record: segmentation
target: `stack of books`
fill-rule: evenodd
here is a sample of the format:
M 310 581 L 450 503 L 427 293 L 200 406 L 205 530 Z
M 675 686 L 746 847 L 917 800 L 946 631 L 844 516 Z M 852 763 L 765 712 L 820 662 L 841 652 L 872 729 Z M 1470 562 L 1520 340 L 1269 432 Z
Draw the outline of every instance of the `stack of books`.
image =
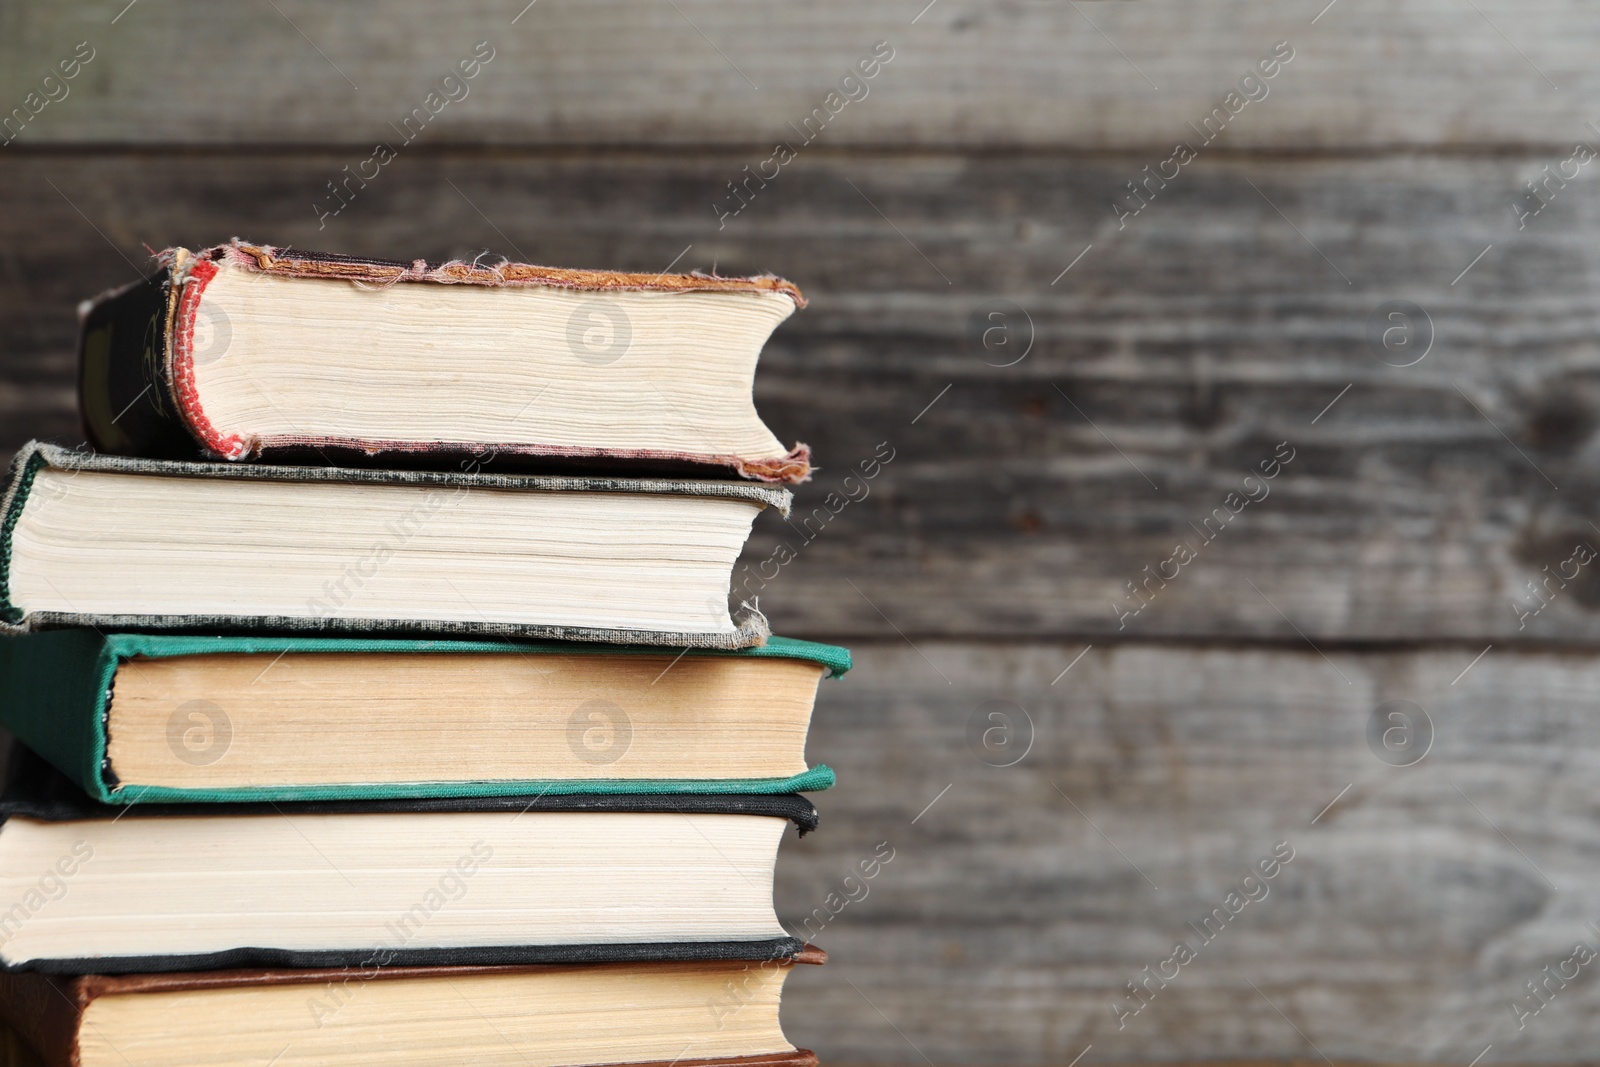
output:
M 557 270 L 520 264 L 382 262 L 235 242 L 203 251 L 167 250 L 154 277 L 83 306 L 80 397 L 90 448 L 29 444 L 14 461 L 0 513 L 0 719 L 19 739 L 0 803 L 0 1056 L 55 1067 L 370 1065 L 815 1064 L 779 1028 L 779 992 L 793 965 L 825 959 L 781 926 L 771 899 L 777 847 L 790 826 L 809 832 L 818 814 L 802 793 L 831 786 L 832 771 L 805 763 L 805 739 L 819 682 L 850 668 L 845 649 L 771 636 L 754 604 L 729 611 L 731 573 L 758 513 L 790 506 L 785 484 L 808 477 L 809 450 L 782 446 L 755 414 L 751 384 L 762 343 L 804 298 L 782 279 Z

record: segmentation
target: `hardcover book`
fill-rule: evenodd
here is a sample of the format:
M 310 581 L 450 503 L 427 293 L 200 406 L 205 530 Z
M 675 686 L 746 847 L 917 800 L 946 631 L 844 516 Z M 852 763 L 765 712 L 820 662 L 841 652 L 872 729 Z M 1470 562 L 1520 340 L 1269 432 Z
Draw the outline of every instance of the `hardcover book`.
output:
M 261 970 L 58 977 L 22 973 L 0 974 L 0 1043 L 5 1067 L 292 1067 L 436 1067 L 440 1064 L 516 1067 L 622 1064 L 662 1067 L 815 1067 L 816 1056 L 789 1043 L 778 1021 L 782 985 L 794 965 L 825 963 L 823 951 L 809 947 L 759 965 L 742 959 L 668 963 L 501 967 L 484 966 Z
M 818 683 L 849 670 L 849 653 L 842 648 L 774 637 L 765 646 L 735 652 L 654 650 L 637 646 L 375 639 L 106 633 L 82 628 L 43 631 L 0 641 L 0 722 L 99 802 L 128 804 L 162 801 L 230 801 L 586 793 L 784 793 L 827 788 L 834 779 L 827 767 L 807 768 L 803 747 Z
M 797 287 L 780 279 L 553 269 L 525 264 L 368 260 L 235 241 L 198 252 L 176 247 L 161 254 L 156 276 L 88 303 L 82 311 L 80 394 L 86 432 L 97 450 L 153 458 L 218 458 L 349 464 L 370 459 L 390 467 L 460 461 L 475 457 L 571 466 L 698 467 L 763 481 L 803 482 L 811 470 L 806 445 L 785 448 L 757 416 L 752 393 L 757 356 L 772 330 L 805 302 Z
M 753 611 L 735 623 L 726 605 L 733 567 L 757 514 L 766 507 L 788 510 L 788 490 L 731 481 L 683 481 L 317 468 L 151 461 L 73 452 L 34 441 L 17 454 L 0 507 L 0 630 L 77 625 L 102 629 L 304 631 L 546 638 L 730 649 L 762 643 L 766 621 Z
M 18 746 L 0 805 L 0 966 L 56 974 L 117 974 L 251 967 L 359 967 L 376 956 L 402 966 L 775 958 L 800 950 L 775 916 L 772 898 L 775 853 L 788 823 L 805 832 L 817 825 L 816 809 L 795 795 L 581 795 L 247 804 L 106 806 L 94 802 L 35 755 Z

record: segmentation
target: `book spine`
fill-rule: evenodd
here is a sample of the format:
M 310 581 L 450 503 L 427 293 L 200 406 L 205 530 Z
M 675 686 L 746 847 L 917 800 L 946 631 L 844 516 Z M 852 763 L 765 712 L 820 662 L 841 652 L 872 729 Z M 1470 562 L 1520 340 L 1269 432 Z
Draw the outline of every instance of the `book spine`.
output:
M 195 459 L 199 451 L 187 427 L 173 389 L 170 360 L 172 301 L 169 273 L 164 271 L 95 302 L 82 314 L 79 353 L 79 396 L 85 437 L 95 451 L 148 458 Z
M 0 1017 L 19 1038 L 37 1054 L 46 1067 L 77 1067 L 77 1036 L 85 1000 L 80 981 L 21 972 L 0 972 Z
M 0 642 L 0 722 L 28 747 L 59 770 L 93 798 L 105 803 L 111 799 L 106 780 L 111 771 L 105 762 L 105 715 L 118 658 L 106 639 L 89 628 L 40 631 Z M 0 938 L 4 937 L 4 915 L 0 913 Z
M 21 518 L 35 475 L 44 462 L 37 442 L 30 442 L 13 458 L 4 491 L 0 496 L 0 633 L 22 632 L 25 612 L 13 602 L 10 589 L 10 577 L 15 529 Z

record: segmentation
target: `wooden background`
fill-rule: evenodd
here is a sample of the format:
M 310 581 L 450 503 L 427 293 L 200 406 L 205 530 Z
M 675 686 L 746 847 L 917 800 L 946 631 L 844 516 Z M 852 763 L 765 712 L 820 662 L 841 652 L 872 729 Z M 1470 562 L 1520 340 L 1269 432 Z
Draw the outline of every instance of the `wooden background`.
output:
M 147 249 L 229 237 L 396 257 L 500 254 L 561 265 L 783 273 L 814 300 L 780 331 L 762 362 L 757 401 L 781 438 L 813 443 L 824 469 L 799 495 L 806 512 L 885 441 L 896 458 L 762 593 L 779 631 L 851 644 L 859 668 L 823 691 L 810 754 L 841 771 L 818 834 L 784 851 L 780 909 L 798 924 L 883 840 L 896 858 L 816 936 L 835 962 L 796 977 L 785 1012 L 790 1035 L 837 1063 L 1091 1064 L 1216 1059 L 1492 1063 L 1592 1061 L 1600 985 L 1588 966 L 1520 1029 L 1509 1004 L 1580 941 L 1600 948 L 1600 568 L 1583 566 L 1535 616 L 1526 585 L 1600 539 L 1600 366 L 1598 162 L 1583 166 L 1521 230 L 1513 206 L 1533 180 L 1600 140 L 1599 8 L 1571 0 L 1278 0 L 730 4 L 702 0 L 370 5 L 271 0 L 234 5 L 118 0 L 0 7 L 0 110 L 19 106 L 53 63 L 87 40 L 96 57 L 0 156 L 0 449 L 39 435 L 76 441 L 71 382 L 75 301 L 142 271 Z M 1296 853 L 1270 888 L 1121 1030 L 1111 1006 L 1281 841 Z M 312 205 L 482 40 L 496 51 L 483 73 L 323 229 Z M 880 40 L 895 58 L 740 214 L 719 227 L 715 203 Z M 1283 441 L 1295 459 L 1144 608 L 1118 625 L 1127 582 L 1165 559 Z M 1426 710 L 1433 745 L 1413 767 L 1386 765 L 1366 740 L 1376 707 L 1401 698 Z M 1209 146 L 1190 131 L 1279 40 L 1295 57 Z M 1423 308 L 1433 344 L 1414 366 L 1367 340 L 1374 309 L 1400 299 Z M 1200 155 L 1121 228 L 1111 203 L 1182 138 Z M 969 741 L 975 708 L 1011 701 L 1015 765 L 986 766 Z M 1016 362 L 984 348 L 970 323 L 1003 299 Z M 752 561 L 799 536 L 774 518 L 759 524 Z

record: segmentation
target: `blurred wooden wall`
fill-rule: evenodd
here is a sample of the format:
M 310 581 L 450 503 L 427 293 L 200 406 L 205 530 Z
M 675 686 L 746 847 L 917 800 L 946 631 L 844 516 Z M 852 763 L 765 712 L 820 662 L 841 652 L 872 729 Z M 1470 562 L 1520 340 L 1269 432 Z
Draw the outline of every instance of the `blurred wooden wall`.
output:
M 796 976 L 785 1014 L 791 1036 L 836 1063 L 1062 1064 L 1229 1058 L 1498 1064 L 1592 1060 L 1600 983 L 1586 967 L 1538 1005 L 1523 984 L 1600 940 L 1600 564 L 1570 563 L 1579 544 L 1599 548 L 1600 202 L 1596 200 L 1600 9 L 1572 0 L 1278 0 L 730 4 L 701 1 L 369 4 L 94 2 L 0 7 L 0 110 L 23 107 L 58 61 L 93 54 L 0 152 L 0 448 L 37 436 L 73 441 L 74 302 L 145 270 L 148 249 L 229 237 L 402 258 L 499 254 L 560 265 L 782 273 L 812 297 L 763 357 L 757 402 L 781 437 L 813 443 L 824 469 L 798 496 L 805 515 L 873 455 L 894 457 L 812 540 L 774 518 L 758 527 L 752 564 L 788 542 L 798 556 L 760 594 L 779 631 L 851 644 L 860 666 L 822 693 L 811 754 L 841 771 L 818 834 L 784 850 L 779 906 L 834 955 L 832 966 Z M 1282 841 L 1295 858 L 1135 1016 L 1126 984 L 1162 961 Z M 407 144 L 396 128 L 481 41 L 493 56 Z M 359 169 L 381 139 L 400 149 L 334 216 L 327 184 Z M 780 140 L 796 151 L 735 215 L 727 183 L 763 168 Z M 885 840 L 896 857 L 843 909 L 844 875 Z M 1182 540 L 1196 553 L 1170 580 L 1147 580 Z M 876 47 L 886 64 L 827 99 Z M 1278 48 L 1273 78 L 1242 83 Z M 1274 479 L 1244 480 L 1277 454 Z

